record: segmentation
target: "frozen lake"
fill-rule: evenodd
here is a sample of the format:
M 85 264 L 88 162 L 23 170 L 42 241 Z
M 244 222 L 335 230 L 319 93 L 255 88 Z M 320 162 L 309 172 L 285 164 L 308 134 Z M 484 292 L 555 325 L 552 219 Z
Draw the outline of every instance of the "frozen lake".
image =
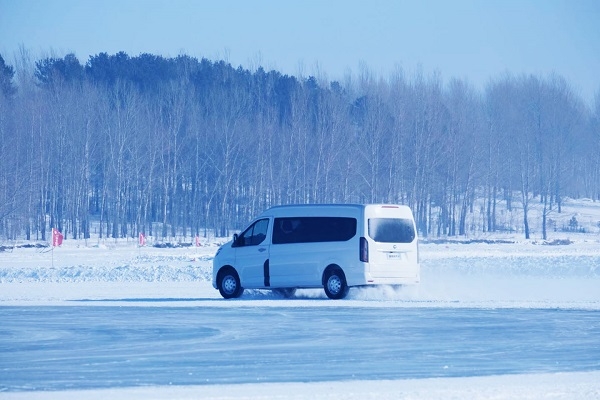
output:
M 344 301 L 327 300 L 322 290 L 299 290 L 295 298 L 285 300 L 267 291 L 247 291 L 239 300 L 223 300 L 209 282 L 214 243 L 199 248 L 139 249 L 129 243 L 88 247 L 72 241 L 50 254 L 36 249 L 17 249 L 0 255 L 0 399 L 108 398 L 117 399 L 179 398 L 244 399 L 267 398 L 335 399 L 342 393 L 348 399 L 395 399 L 403 392 L 406 398 L 523 398 L 596 399 L 600 395 L 600 246 L 597 241 L 583 241 L 564 246 L 525 244 L 422 244 L 422 283 L 416 287 L 353 289 Z

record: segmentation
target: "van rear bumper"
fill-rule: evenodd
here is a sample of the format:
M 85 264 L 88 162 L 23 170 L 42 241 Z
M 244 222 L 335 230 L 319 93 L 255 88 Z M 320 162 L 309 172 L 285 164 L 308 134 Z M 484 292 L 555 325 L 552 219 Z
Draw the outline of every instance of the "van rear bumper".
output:
M 420 273 L 419 269 L 412 274 L 407 276 L 383 277 L 373 277 L 366 269 L 362 274 L 358 274 L 354 276 L 347 276 L 347 282 L 348 286 L 365 286 L 388 285 L 414 285 L 420 283 Z
M 368 286 L 373 285 L 412 285 L 420 283 L 420 276 L 415 276 L 411 277 L 407 277 L 397 278 L 398 277 L 390 278 L 367 278 L 364 284 Z

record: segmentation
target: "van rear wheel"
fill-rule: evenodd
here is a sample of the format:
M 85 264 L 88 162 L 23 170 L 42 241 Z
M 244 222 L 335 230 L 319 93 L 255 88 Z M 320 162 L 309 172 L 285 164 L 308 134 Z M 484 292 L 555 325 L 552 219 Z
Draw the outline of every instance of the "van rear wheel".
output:
M 328 298 L 333 299 L 342 299 L 346 297 L 350 288 L 347 285 L 344 273 L 341 269 L 332 269 L 325 273 L 327 274 L 324 280 L 324 290 Z
M 240 279 L 236 271 L 232 268 L 227 268 L 220 272 L 217 281 L 217 285 L 220 293 L 225 299 L 236 298 L 240 297 L 244 290 L 241 286 Z

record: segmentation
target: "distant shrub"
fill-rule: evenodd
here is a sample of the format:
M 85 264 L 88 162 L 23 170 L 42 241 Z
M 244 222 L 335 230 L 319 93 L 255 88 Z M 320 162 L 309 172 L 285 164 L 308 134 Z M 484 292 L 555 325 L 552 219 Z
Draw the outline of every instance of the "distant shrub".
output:
M 575 215 L 569 220 L 569 222 L 568 226 L 563 226 L 562 231 L 567 232 L 586 233 L 586 229 L 582 226 L 581 227 Z
M 447 239 L 442 238 L 440 239 L 420 239 L 423 243 L 434 244 L 514 244 L 515 242 L 514 240 L 492 239 L 467 239 L 463 240 Z
M 549 245 L 553 246 L 560 245 L 569 245 L 573 243 L 571 240 L 567 239 L 555 239 L 555 240 L 548 242 L 548 241 L 541 243 L 544 245 Z
M 569 222 L 569 228 L 573 230 L 577 230 L 579 224 L 575 216 L 573 216 Z
M 182 242 L 176 243 L 169 242 L 166 242 L 162 243 L 157 243 L 153 244 L 153 247 L 158 248 L 181 248 L 192 247 L 192 243 L 180 243 Z

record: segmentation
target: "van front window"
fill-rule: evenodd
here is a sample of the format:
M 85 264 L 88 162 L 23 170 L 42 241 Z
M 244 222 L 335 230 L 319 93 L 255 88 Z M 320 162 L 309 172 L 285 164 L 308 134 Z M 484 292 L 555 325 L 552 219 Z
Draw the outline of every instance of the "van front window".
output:
M 410 219 L 390 218 L 373 218 L 368 220 L 368 233 L 371 238 L 377 242 L 390 243 L 411 243 L 415 238 L 415 233 L 413 224 Z
M 238 247 L 258 245 L 264 241 L 266 237 L 269 221 L 268 219 L 262 219 L 257 221 L 243 232 L 238 238 L 236 242 L 234 243 L 234 247 Z

